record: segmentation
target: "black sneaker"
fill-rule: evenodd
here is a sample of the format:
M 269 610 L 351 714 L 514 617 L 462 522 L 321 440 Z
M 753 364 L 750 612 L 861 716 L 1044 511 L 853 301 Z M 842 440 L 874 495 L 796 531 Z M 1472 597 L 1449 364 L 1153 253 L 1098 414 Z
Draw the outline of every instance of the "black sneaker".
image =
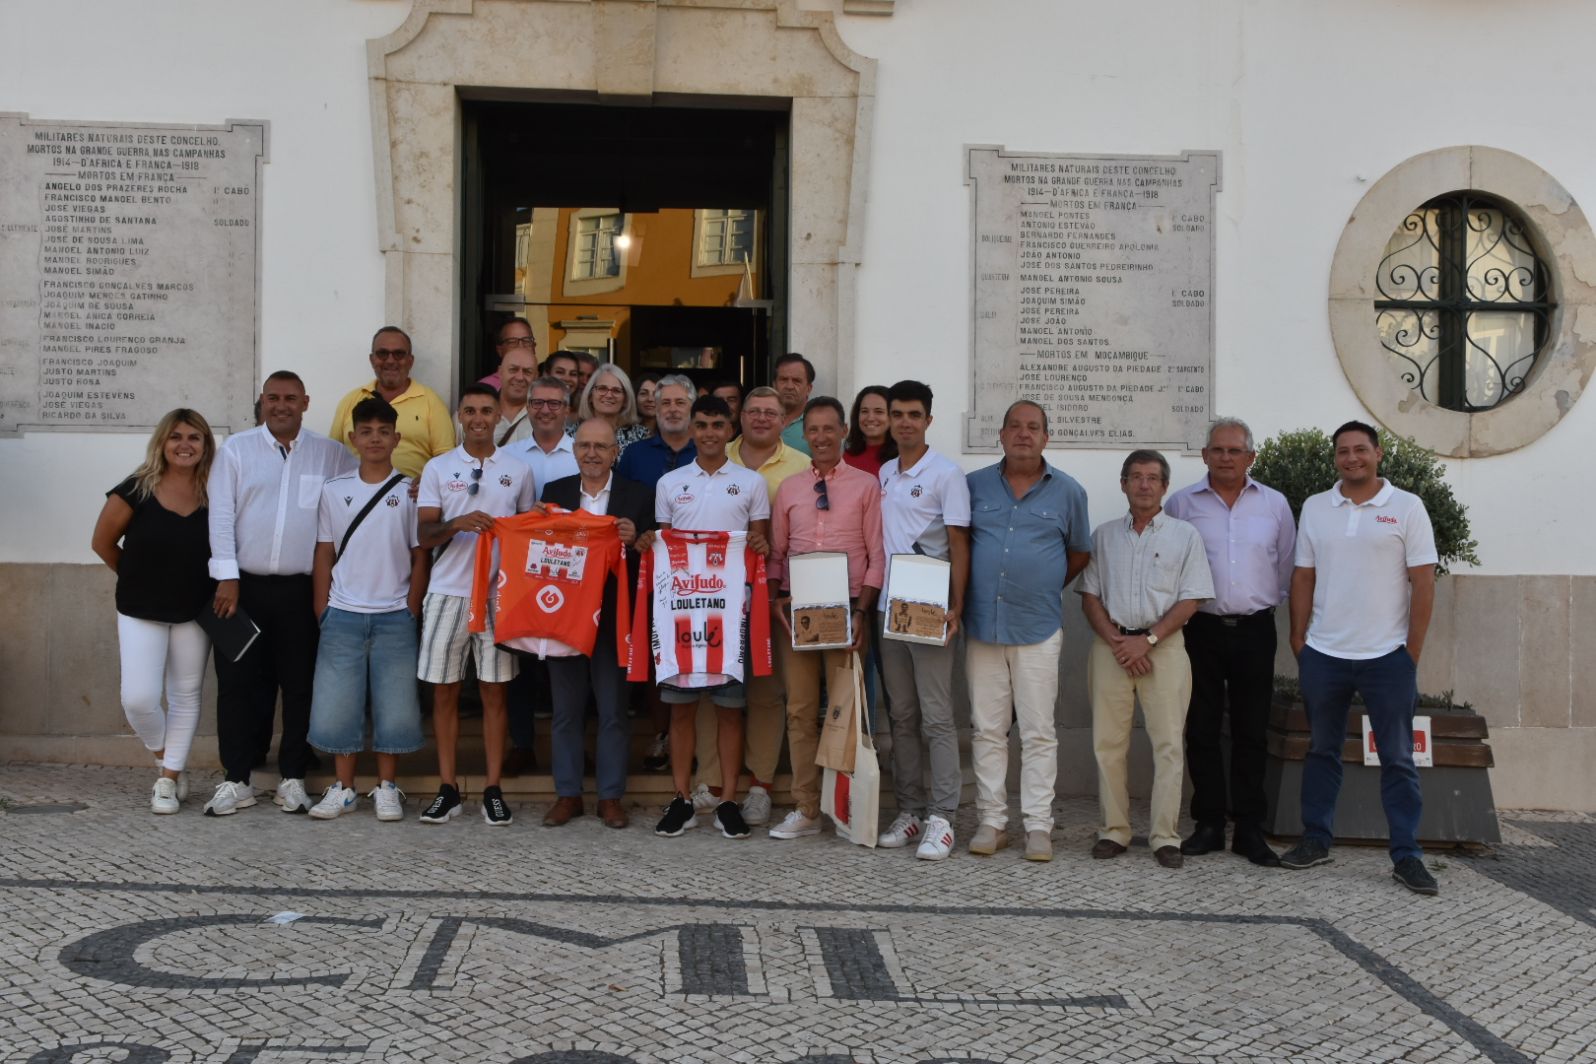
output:
M 461 813 L 461 802 L 458 791 L 453 785 L 443 784 L 435 798 L 422 812 L 419 817 L 422 823 L 437 824 L 445 823 Z
M 687 830 L 697 826 L 695 810 L 691 802 L 678 794 L 666 809 L 665 814 L 655 827 L 655 834 L 665 837 L 678 837 Z M 747 830 L 744 824 L 745 834 Z
M 503 797 L 501 788 L 497 786 L 486 787 L 483 793 L 482 806 L 482 815 L 485 822 L 491 826 L 507 826 L 512 822 L 513 817 L 509 808 Z
M 655 737 L 648 753 L 642 760 L 643 770 L 649 772 L 662 772 L 669 768 L 670 761 L 669 750 L 669 731 L 658 733 Z
M 1392 877 L 1403 886 L 1414 893 L 1431 896 L 1438 895 L 1438 884 L 1420 858 L 1409 856 L 1395 863 L 1392 872 Z
M 750 830 L 742 814 L 740 807 L 736 802 L 728 800 L 720 803 L 716 808 L 715 821 L 725 838 L 740 839 L 749 837 Z
M 1315 840 L 1303 839 L 1297 845 L 1279 857 L 1280 865 L 1288 869 L 1301 870 L 1328 863 L 1333 860 L 1327 847 Z

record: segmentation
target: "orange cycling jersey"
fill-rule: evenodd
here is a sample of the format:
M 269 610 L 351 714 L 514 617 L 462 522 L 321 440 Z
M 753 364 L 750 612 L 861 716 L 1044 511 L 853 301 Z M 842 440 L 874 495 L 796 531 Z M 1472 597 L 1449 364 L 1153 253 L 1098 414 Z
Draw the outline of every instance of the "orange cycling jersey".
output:
M 625 552 L 613 517 L 549 507 L 546 514 L 527 513 L 495 520 L 491 529 L 478 537 L 469 626 L 473 633 L 486 629 L 488 586 L 495 583 L 493 610 L 496 643 L 513 649 L 530 650 L 542 648 L 549 639 L 583 655 L 591 655 L 597 638 L 606 580 L 612 576 L 617 580 L 616 628 L 618 662 L 624 667 L 630 660 L 629 620 Z M 493 543 L 499 544 L 499 568 L 494 577 Z

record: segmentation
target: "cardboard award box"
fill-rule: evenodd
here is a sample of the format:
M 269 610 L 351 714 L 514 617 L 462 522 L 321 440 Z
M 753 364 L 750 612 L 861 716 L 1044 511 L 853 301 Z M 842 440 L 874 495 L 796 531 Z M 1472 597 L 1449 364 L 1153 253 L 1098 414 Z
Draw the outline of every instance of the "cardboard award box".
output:
M 814 552 L 790 557 L 788 562 L 791 609 L 792 647 L 796 650 L 816 650 L 846 648 L 853 643 L 847 555 L 840 552 Z
M 946 612 L 948 608 L 951 567 L 949 562 L 916 554 L 893 554 L 889 561 L 883 618 L 883 637 L 891 639 L 945 646 L 947 639 Z

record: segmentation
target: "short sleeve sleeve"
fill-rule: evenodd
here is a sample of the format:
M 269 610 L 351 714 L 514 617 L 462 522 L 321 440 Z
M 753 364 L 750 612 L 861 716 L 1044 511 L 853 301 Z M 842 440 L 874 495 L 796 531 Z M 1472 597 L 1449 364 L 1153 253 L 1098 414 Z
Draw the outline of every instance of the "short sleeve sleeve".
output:
M 671 512 L 668 500 L 668 486 L 666 478 L 662 478 L 655 486 L 655 518 L 657 523 L 661 525 L 671 523 Z
M 1101 569 L 1102 559 L 1100 537 L 1094 533 L 1090 540 L 1091 558 L 1076 585 L 1076 592 L 1082 594 L 1090 594 L 1102 599 L 1103 590 Z
M 319 501 L 317 520 L 317 534 L 316 538 L 318 543 L 330 543 L 335 542 L 332 527 L 332 512 L 329 490 L 324 484 Z
M 416 502 L 417 508 L 425 508 L 429 507 L 441 509 L 442 500 L 439 479 L 441 474 L 431 461 L 424 466 L 421 476 Z
M 1066 537 L 1066 546 L 1068 551 L 1083 553 L 1092 551 L 1092 542 L 1088 511 L 1088 500 L 1085 490 L 1077 484 L 1073 486 L 1070 496 L 1067 513 L 1068 527 Z
M 750 508 L 749 521 L 766 520 L 770 518 L 772 510 L 768 487 L 763 477 L 755 473 L 750 482 L 755 485 L 752 490 L 753 498 Z
M 1209 600 L 1216 595 L 1204 544 L 1199 533 L 1188 525 L 1190 532 L 1187 538 L 1186 551 L 1182 567 L 1179 600 Z
M 943 521 L 945 525 L 968 528 L 971 522 L 971 500 L 968 482 L 964 474 L 955 466 L 945 478 L 943 493 Z
M 1415 500 L 1409 517 L 1404 539 L 1406 555 L 1406 563 L 1409 568 L 1436 564 L 1438 560 L 1438 552 L 1435 543 L 1432 523 L 1422 502 Z
M 1314 501 L 1310 498 L 1303 504 L 1295 541 L 1295 566 L 1299 568 L 1315 568 L 1315 557 L 1311 521 L 1311 515 Z
M 106 492 L 107 497 L 114 495 L 122 499 L 131 507 L 137 507 L 140 501 L 137 496 L 137 482 L 134 477 L 130 476 Z

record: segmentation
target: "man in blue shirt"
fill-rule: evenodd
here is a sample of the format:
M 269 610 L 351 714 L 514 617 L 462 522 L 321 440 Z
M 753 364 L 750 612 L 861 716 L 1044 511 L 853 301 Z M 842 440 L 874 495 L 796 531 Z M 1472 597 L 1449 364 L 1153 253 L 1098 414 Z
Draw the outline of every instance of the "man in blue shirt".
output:
M 1047 414 L 1035 403 L 1022 399 L 1008 407 L 999 438 L 1005 456 L 1000 462 L 969 474 L 971 562 L 963 616 L 973 731 L 972 750 L 980 825 L 968 848 L 972 854 L 989 855 L 1008 846 L 1006 784 L 1010 722 L 1017 717 L 1021 736 L 1021 805 L 1026 833 L 1025 859 L 1035 861 L 1051 860 L 1052 809 L 1057 771 L 1055 708 L 1062 634 L 1063 591 L 1090 561 L 1091 537 L 1086 491 L 1075 479 L 1047 464 L 1043 457 L 1048 440 Z

